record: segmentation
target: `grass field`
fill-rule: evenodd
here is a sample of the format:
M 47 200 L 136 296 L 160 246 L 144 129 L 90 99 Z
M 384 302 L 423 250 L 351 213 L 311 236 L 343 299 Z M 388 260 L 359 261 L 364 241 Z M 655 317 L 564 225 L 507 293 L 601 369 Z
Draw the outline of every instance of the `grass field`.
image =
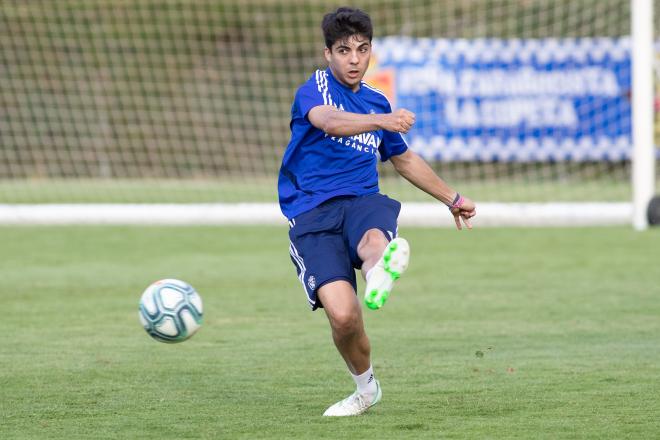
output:
M 2 306 L 0 356 L 0 439 L 109 439 L 360 438 L 397 439 L 658 438 L 660 406 L 660 270 L 660 229 L 638 234 L 626 228 L 578 229 L 487 229 L 468 231 L 409 229 L 401 232 L 410 240 L 413 251 L 412 266 L 383 311 L 364 310 L 372 345 L 375 370 L 383 385 L 384 401 L 363 417 L 327 420 L 320 416 L 328 405 L 352 392 L 352 382 L 332 344 L 323 312 L 310 313 L 288 255 L 286 230 L 279 228 L 4 227 L 0 229 L 0 299 Z M 205 324 L 197 335 L 181 345 L 166 345 L 150 340 L 137 321 L 137 302 L 141 292 L 153 279 L 179 277 L 195 285 L 205 301 Z
M 242 177 L 189 180 L 179 179 L 67 179 L 24 179 L 0 180 L 0 204 L 51 203 L 211 203 L 272 202 L 277 200 L 277 185 L 275 176 L 265 177 Z M 447 178 L 451 183 L 476 200 L 502 202 L 581 202 L 585 201 L 602 202 L 613 202 L 630 201 L 632 192 L 629 178 L 607 176 L 583 180 L 579 178 L 560 180 L 527 179 L 524 175 L 488 180 L 470 180 Z M 382 192 L 402 201 L 432 201 L 431 197 L 420 191 L 399 177 L 380 178 L 380 185 Z M 660 189 L 660 177 L 656 186 Z

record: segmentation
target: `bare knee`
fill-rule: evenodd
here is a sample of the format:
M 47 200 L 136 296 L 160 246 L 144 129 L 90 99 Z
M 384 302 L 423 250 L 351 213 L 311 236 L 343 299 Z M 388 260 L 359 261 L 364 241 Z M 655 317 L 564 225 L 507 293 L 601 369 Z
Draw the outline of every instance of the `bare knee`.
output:
M 389 242 L 381 230 L 377 229 L 369 229 L 363 236 L 358 245 L 358 253 L 361 257 L 364 256 L 363 260 L 370 257 L 373 253 L 380 255 Z
M 331 323 L 332 328 L 336 335 L 342 338 L 351 337 L 361 332 L 361 320 L 359 314 L 354 311 L 347 310 L 345 311 L 341 311 L 336 313 L 332 316 Z

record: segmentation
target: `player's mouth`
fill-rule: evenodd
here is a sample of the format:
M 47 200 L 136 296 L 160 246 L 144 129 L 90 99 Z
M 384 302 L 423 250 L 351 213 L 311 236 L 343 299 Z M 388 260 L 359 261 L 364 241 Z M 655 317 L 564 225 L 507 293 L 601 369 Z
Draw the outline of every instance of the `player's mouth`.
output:
M 354 79 L 359 77 L 360 73 L 360 71 L 356 69 L 351 69 L 353 70 L 349 70 L 347 74 L 348 77 Z

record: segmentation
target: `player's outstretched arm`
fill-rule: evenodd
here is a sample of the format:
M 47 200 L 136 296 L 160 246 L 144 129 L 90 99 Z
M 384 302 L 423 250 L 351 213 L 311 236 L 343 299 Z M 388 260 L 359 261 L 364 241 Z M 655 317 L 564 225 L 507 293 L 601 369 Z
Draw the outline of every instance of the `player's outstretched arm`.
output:
M 448 206 L 455 220 L 456 225 L 459 230 L 462 229 L 461 220 L 469 230 L 473 228 L 470 219 L 476 215 L 476 207 L 474 202 L 468 198 L 460 195 L 438 176 L 424 160 L 411 150 L 407 150 L 403 154 L 391 157 L 390 159 L 398 173 L 408 180 L 414 185 Z
M 399 109 L 392 113 L 382 114 L 359 114 L 342 111 L 330 105 L 321 105 L 311 109 L 308 114 L 309 121 L 316 127 L 333 136 L 351 136 L 380 129 L 393 132 L 407 133 L 415 122 L 415 115 L 410 111 L 403 109 Z

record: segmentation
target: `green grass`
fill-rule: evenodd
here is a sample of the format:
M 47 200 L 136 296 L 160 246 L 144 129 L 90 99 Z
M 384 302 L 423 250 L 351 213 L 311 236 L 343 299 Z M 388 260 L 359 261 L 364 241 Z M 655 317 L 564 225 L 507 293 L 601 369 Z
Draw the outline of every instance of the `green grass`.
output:
M 656 438 L 660 429 L 660 349 L 660 276 L 658 270 L 660 229 L 638 234 L 626 228 L 550 229 L 403 230 L 413 249 L 412 266 L 384 309 L 377 312 L 364 309 L 375 370 L 383 386 L 384 400 L 364 417 L 326 420 L 320 416 L 328 405 L 352 392 L 352 382 L 333 346 L 323 311 L 311 313 L 288 257 L 286 228 L 4 227 L 0 229 L 0 302 L 2 306 L 0 356 L 0 439 L 279 438 L 479 439 Z M 141 292 L 153 279 L 179 277 L 195 285 L 205 301 L 205 322 L 200 332 L 184 344 L 166 345 L 150 340 L 137 321 L 137 302 Z
M 221 202 L 228 203 L 277 201 L 277 184 L 276 177 L 244 177 L 231 179 L 201 179 L 197 180 L 165 179 L 30 179 L 0 180 L 0 203 L 18 204 L 33 203 L 214 203 Z
M 277 202 L 277 183 L 274 177 L 237 177 L 233 179 L 168 180 L 164 179 L 30 179 L 0 180 L 0 204 L 51 203 L 208 203 Z M 475 179 L 467 180 L 448 178 L 450 182 L 472 198 L 484 202 L 528 202 L 573 201 L 622 202 L 631 200 L 631 186 L 629 180 L 606 177 L 583 180 L 578 179 L 565 181 L 533 179 L 527 180 L 521 176 L 517 178 L 503 178 L 492 180 Z M 387 177 L 380 179 L 381 192 L 403 201 L 432 201 L 431 197 L 420 191 L 399 177 Z M 660 180 L 656 186 L 660 189 Z

